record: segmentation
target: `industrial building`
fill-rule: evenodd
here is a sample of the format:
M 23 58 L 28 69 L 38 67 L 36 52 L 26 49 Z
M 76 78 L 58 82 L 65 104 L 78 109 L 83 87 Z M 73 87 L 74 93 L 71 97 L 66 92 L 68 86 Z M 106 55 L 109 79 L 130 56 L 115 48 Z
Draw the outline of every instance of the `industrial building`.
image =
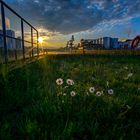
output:
M 10 49 L 11 49 L 15 48 L 16 44 L 15 46 L 15 39 L 9 38 L 12 37 L 16 38 L 15 37 L 15 32 L 11 30 L 6 30 L 6 35 L 10 37 L 6 37 L 8 38 L 6 40 L 7 44 L 7 48 Z
M 126 40 L 122 41 L 119 41 L 118 44 L 119 48 L 124 49 L 131 49 L 131 46 L 132 40 Z
M 13 49 L 17 48 L 18 49 L 22 49 L 21 40 L 20 42 L 21 37 L 17 37 L 17 40 L 12 38 L 15 38 L 15 32 L 12 30 L 8 29 L 7 31 L 6 29 L 6 34 L 8 37 L 6 39 L 7 45 L 7 49 Z M 0 36 L 0 47 L 3 47 L 3 38 L 4 37 Z M 0 30 L 0 34 L 2 34 L 2 30 Z
M 7 45 L 7 49 L 16 49 L 14 48 L 21 49 L 22 48 L 21 41 L 20 42 L 21 37 L 17 37 L 18 40 L 12 39 L 15 38 L 15 31 L 11 30 L 10 27 L 10 21 L 6 16 L 5 20 L 6 24 L 6 34 L 8 37 L 6 39 Z M 2 26 L 2 21 L 0 17 L 0 47 L 3 47 L 3 40 L 2 33 L 3 35 Z
M 6 16 L 5 20 L 6 24 L 5 22 L 6 25 L 6 29 L 10 29 L 10 21 Z M 0 29 L 2 29 L 2 20 L 0 15 Z
M 116 50 L 119 46 L 118 45 L 118 38 L 104 37 L 103 38 L 93 39 L 82 39 L 81 42 L 81 46 L 82 46 L 86 49 L 112 49 L 116 48 Z
M 118 47 L 118 38 L 104 37 L 103 38 L 103 44 L 104 48 L 109 49 L 117 49 Z

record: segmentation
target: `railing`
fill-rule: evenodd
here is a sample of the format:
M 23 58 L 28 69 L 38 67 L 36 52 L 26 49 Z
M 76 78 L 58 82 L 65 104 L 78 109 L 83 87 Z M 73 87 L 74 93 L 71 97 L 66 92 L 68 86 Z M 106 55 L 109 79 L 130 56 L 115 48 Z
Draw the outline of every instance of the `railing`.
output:
M 11 8 L 4 2 L 1 0 L 0 1 L 0 63 L 5 63 L 22 59 L 31 58 L 37 56 L 39 56 L 39 52 L 38 39 L 39 35 L 37 29 L 34 27 L 16 12 Z

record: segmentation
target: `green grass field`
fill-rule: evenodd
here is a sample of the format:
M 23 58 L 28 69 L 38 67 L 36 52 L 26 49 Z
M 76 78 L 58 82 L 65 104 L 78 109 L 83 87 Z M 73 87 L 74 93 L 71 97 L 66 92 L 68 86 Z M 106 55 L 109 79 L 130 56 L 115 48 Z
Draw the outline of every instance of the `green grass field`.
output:
M 140 63 L 140 57 L 136 56 L 82 56 L 51 56 L 29 63 L 21 64 L 15 69 L 9 69 L 5 66 L 1 66 L 0 83 L 0 140 L 6 140 L 15 139 L 20 140 L 24 139 L 29 140 L 108 140 L 140 140 Z M 68 86 L 66 82 L 67 79 L 71 79 L 74 81 L 74 85 Z M 58 78 L 62 78 L 64 83 L 61 85 L 57 85 L 56 81 Z M 90 87 L 96 88 L 94 93 L 89 92 Z M 110 95 L 107 91 L 111 89 L 113 90 L 114 94 Z M 73 91 L 77 94 L 75 96 L 71 96 L 71 91 Z M 100 97 L 95 94 L 101 92 L 102 93 Z

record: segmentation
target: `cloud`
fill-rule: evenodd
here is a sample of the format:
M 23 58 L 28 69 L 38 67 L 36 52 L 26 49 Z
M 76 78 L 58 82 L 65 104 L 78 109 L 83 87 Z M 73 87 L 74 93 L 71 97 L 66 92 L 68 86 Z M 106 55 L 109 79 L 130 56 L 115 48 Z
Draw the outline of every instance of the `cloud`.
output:
M 32 24 L 38 27 L 42 27 L 52 32 L 64 34 L 67 34 L 79 32 L 83 31 L 88 30 L 99 25 L 104 22 L 114 21 L 116 22 L 126 18 L 135 16 L 139 14 L 140 8 L 140 0 L 134 0 L 136 1 L 130 0 L 4 0 L 15 9 L 24 17 L 29 20 Z

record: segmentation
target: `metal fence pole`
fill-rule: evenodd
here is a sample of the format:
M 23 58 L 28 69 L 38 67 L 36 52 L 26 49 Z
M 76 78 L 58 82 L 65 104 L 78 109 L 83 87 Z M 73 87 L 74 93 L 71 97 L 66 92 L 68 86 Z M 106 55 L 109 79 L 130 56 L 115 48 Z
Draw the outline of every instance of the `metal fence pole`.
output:
M 34 57 L 33 46 L 34 48 L 33 43 L 33 28 L 31 26 L 31 41 L 32 53 L 32 57 Z
M 16 42 L 17 40 L 15 38 L 15 46 L 14 50 L 15 54 L 15 59 L 17 62 L 17 49 Z
M 37 35 L 37 54 L 39 57 L 39 49 L 38 36 L 39 38 L 38 32 L 33 26 L 22 17 L 16 12 L 5 3 L 4 1 L 0 0 L 1 12 L 2 27 L 2 31 L 3 43 L 5 63 L 7 63 L 9 58 L 8 55 L 8 46 L 9 48 L 7 41 L 7 37 L 13 39 L 15 39 L 16 41 L 17 38 L 9 36 L 8 35 L 6 29 L 6 25 L 5 12 L 5 8 L 6 8 L 15 15 L 19 18 L 20 18 L 21 22 L 20 25 L 21 23 L 21 34 L 22 32 L 21 37 L 22 37 L 20 41 L 21 41 L 22 47 L 22 52 L 23 58 L 25 61 L 26 55 L 26 51 L 25 44 L 26 43 L 24 42 L 31 43 L 32 49 L 32 56 L 34 56 L 33 48 L 34 48 L 33 34 L 33 30 L 35 30 Z M 32 31 L 30 32 L 32 32 L 31 37 L 32 40 L 30 41 L 25 40 L 27 41 L 25 41 L 24 34 L 24 23 L 25 23 L 30 26 Z M 16 61 L 18 58 L 17 56 L 18 50 L 17 46 L 15 46 L 14 50 L 15 56 Z
M 6 30 L 5 17 L 5 12 L 3 3 L 1 3 L 1 13 L 2 21 L 3 35 L 3 40 L 4 48 L 5 62 L 6 64 L 8 61 L 8 53 L 6 39 Z
M 37 30 L 37 54 L 39 58 L 39 40 L 38 42 L 39 35 Z
M 23 20 L 21 20 L 21 26 L 22 38 L 22 43 L 23 55 L 23 60 L 25 60 L 25 52 L 24 39 L 24 33 Z

